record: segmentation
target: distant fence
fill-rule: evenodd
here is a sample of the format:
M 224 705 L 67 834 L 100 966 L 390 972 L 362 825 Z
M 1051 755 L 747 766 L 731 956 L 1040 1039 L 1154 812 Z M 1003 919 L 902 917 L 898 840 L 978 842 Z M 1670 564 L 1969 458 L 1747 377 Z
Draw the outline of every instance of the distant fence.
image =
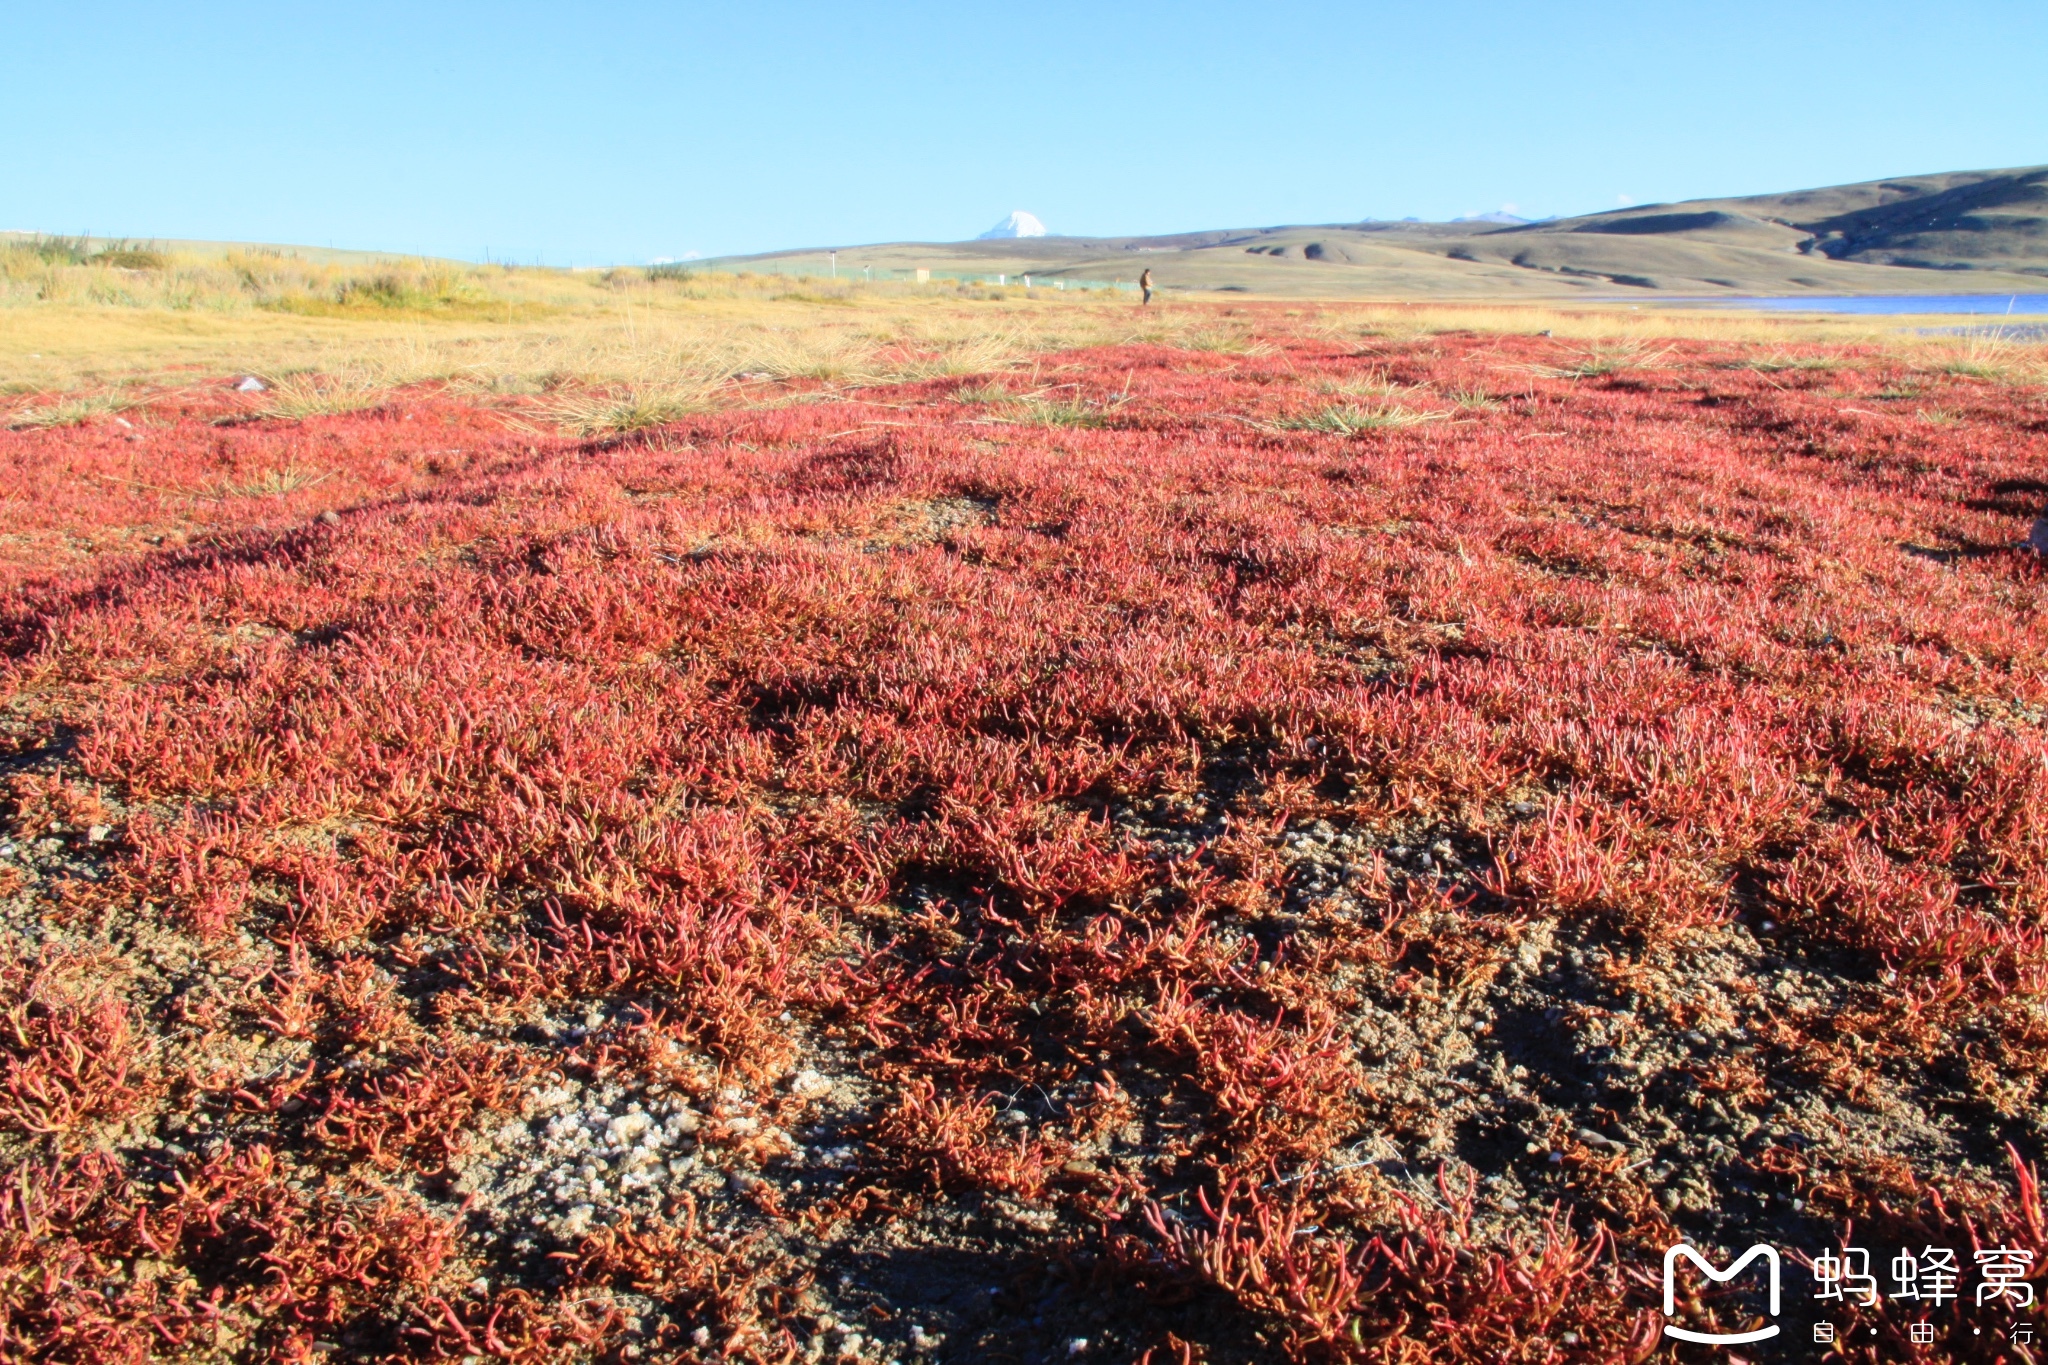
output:
M 1102 291 L 1137 292 L 1138 286 L 1134 282 L 1118 280 L 1085 280 L 1030 272 L 1021 274 L 909 268 L 887 268 L 845 265 L 836 270 L 807 263 L 768 261 L 695 261 L 674 263 L 663 268 L 694 273 L 778 275 L 800 280 L 856 282 L 944 283 L 990 287 L 1018 286 L 1057 291 Z

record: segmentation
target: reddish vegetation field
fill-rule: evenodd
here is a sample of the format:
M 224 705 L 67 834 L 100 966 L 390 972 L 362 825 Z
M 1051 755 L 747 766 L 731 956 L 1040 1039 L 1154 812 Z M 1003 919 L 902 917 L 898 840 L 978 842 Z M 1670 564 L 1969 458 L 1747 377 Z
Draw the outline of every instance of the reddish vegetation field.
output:
M 1875 352 L 1756 353 L 1703 342 L 1594 358 L 1542 337 L 1303 338 L 1240 353 L 1129 347 L 1047 356 L 1031 372 L 854 392 L 757 384 L 744 404 L 623 439 L 575 444 L 418 389 L 368 413 L 287 423 L 244 418 L 226 380 L 76 428 L 0 434 L 0 915 L 0 1356 L 21 1360 L 233 1359 L 1642 1361 L 1660 1346 L 1662 1248 L 1858 1245 L 2048 1250 L 2030 1164 L 2043 1151 L 2048 1053 L 2048 577 L 2019 541 L 2048 498 L 2048 402 L 2039 390 L 1925 371 Z M 1933 1346 L 1907 1343 L 1911 1304 L 1835 1309 L 1841 1359 L 2033 1359 L 1949 1304 Z M 1739 1329 L 1754 1300 L 1688 1305 Z

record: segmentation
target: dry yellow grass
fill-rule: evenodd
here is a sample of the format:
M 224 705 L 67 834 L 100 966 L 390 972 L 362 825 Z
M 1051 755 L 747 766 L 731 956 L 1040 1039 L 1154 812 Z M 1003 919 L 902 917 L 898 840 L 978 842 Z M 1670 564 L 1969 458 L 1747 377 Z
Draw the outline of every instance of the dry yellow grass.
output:
M 43 261 L 17 245 L 0 251 L 0 388 L 12 413 L 60 414 L 58 395 L 94 394 L 93 402 L 118 402 L 120 392 L 236 373 L 260 374 L 272 387 L 271 410 L 282 417 L 370 405 L 392 385 L 438 380 L 478 394 L 543 394 L 542 408 L 572 430 L 628 429 L 716 400 L 721 387 L 754 379 L 812 378 L 839 386 L 994 371 L 1029 354 L 1078 345 L 1149 341 L 1223 353 L 1259 353 L 1258 329 L 1276 324 L 1341 340 L 1410 337 L 1445 331 L 1548 332 L 1588 353 L 1654 351 L 1657 343 L 1682 336 L 1753 344 L 1857 342 L 1899 347 L 1923 367 L 2021 380 L 2039 379 L 2041 348 L 1981 338 L 1943 340 L 1914 335 L 1907 320 L 1524 304 L 1186 303 L 1141 308 L 1123 297 L 932 284 L 868 285 L 767 277 L 652 278 L 646 270 L 567 271 L 422 263 L 304 264 L 276 256 L 167 257 L 161 270 Z
M 0 297 L 0 382 L 10 392 L 67 392 L 98 386 L 174 380 L 182 371 L 253 373 L 277 381 L 297 374 L 348 375 L 352 384 L 443 380 L 479 390 L 529 392 L 570 383 L 637 386 L 694 383 L 743 375 L 866 382 L 986 370 L 1025 352 L 1083 342 L 1121 340 L 1157 325 L 1109 304 L 1029 299 L 1020 290 L 992 299 L 963 300 L 951 288 L 880 287 L 790 293 L 788 281 L 723 279 L 684 283 L 650 280 L 641 272 L 506 271 L 492 267 L 463 282 L 463 294 L 451 307 L 382 307 L 333 301 L 346 279 L 318 299 L 289 306 L 183 307 L 160 301 L 85 297 L 82 290 L 53 290 L 51 298 Z

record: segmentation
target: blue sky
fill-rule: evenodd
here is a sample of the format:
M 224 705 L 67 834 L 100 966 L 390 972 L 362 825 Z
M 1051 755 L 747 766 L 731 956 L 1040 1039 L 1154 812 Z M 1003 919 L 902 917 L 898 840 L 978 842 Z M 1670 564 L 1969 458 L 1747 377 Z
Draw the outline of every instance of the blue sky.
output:
M 0 65 L 0 228 L 292 242 L 574 264 L 900 239 L 957 240 L 1025 208 L 1060 233 L 1113 234 L 1414 215 L 1435 219 L 1511 206 L 1528 216 L 1582 212 L 1633 202 L 1769 191 L 1919 172 L 2048 162 L 2048 105 L 2039 83 L 2048 50 L 2048 4 L 1869 1 L 1852 8 L 1725 0 L 1712 3 L 1150 4 L 757 4 L 388 5 L 29 5 L 10 15 Z

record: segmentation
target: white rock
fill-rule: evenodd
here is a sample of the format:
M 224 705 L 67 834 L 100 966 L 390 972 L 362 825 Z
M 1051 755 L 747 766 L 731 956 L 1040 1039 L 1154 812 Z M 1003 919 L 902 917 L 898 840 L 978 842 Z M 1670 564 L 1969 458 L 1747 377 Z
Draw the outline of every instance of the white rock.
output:
M 633 1146 L 653 1125 L 644 1113 L 630 1112 L 612 1120 L 607 1126 L 606 1133 L 612 1144 L 621 1148 Z
M 526 1098 L 526 1107 L 530 1113 L 537 1114 L 550 1112 L 561 1108 L 571 1102 L 574 1096 L 568 1091 L 560 1087 L 550 1087 L 530 1092 Z
M 239 392 L 261 392 L 266 391 L 268 386 L 255 376 L 251 375 L 243 378 L 236 387 Z

